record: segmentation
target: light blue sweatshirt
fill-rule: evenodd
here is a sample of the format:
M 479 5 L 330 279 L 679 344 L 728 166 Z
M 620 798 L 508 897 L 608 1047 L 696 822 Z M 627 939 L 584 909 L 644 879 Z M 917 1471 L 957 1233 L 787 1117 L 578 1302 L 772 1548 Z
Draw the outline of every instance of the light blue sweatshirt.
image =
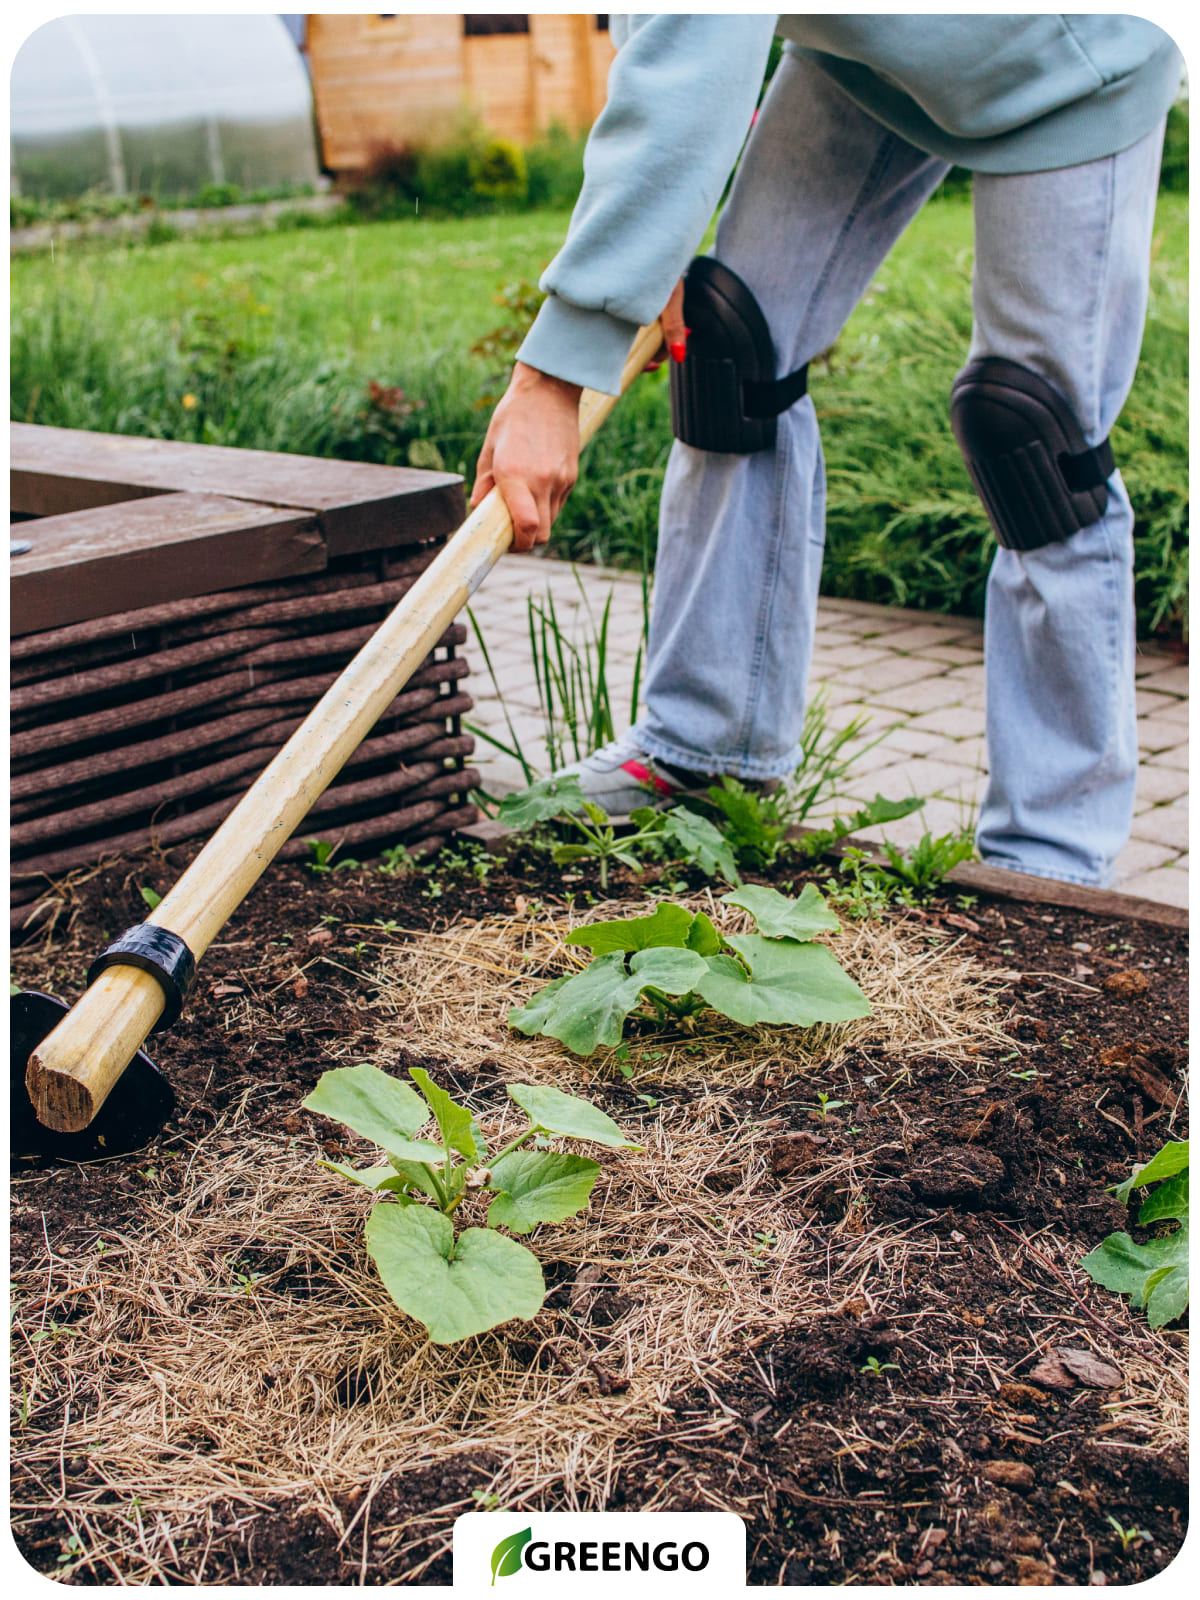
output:
M 622 368 L 637 328 L 658 316 L 679 277 L 698 248 L 749 129 L 774 34 L 819 65 L 860 106 L 917 147 L 948 161 L 987 173 L 1029 172 L 1076 165 L 1129 147 L 1158 124 L 1178 91 L 1183 61 L 1169 36 L 1149 21 L 1125 15 L 887 15 L 661 14 L 612 17 L 612 36 L 618 52 L 610 71 L 607 103 L 592 130 L 584 155 L 584 182 L 563 247 L 540 280 L 548 296 L 517 357 L 541 371 L 609 393 L 618 393 Z

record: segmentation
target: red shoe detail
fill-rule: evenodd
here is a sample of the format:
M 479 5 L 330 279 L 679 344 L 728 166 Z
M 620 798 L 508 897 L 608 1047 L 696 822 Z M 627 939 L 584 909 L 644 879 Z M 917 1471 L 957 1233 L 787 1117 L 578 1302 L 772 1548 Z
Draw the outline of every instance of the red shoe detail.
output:
M 621 770 L 627 773 L 641 784 L 651 786 L 659 793 L 665 795 L 673 795 L 676 787 L 660 776 L 651 772 L 645 765 L 634 759 L 622 764 Z

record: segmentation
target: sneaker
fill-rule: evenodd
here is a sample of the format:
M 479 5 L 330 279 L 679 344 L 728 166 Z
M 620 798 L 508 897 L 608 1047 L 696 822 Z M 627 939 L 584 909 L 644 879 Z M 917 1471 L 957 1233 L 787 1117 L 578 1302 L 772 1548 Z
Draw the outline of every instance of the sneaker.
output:
M 695 772 L 666 763 L 646 752 L 627 734 L 611 742 L 584 759 L 565 767 L 561 775 L 577 775 L 585 797 L 615 819 L 624 818 L 639 808 L 666 809 L 689 796 L 704 796 L 709 787 L 720 782 L 720 774 Z M 779 787 L 778 781 L 747 782 L 745 787 L 770 793 Z

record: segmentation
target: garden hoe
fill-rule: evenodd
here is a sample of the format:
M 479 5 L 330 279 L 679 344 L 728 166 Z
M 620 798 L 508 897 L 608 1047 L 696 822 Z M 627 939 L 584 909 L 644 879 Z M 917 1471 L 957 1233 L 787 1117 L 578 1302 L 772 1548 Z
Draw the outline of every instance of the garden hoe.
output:
M 89 987 L 73 1008 L 45 994 L 19 993 L 11 999 L 11 1148 L 14 1155 L 94 1159 L 128 1152 L 145 1144 L 171 1114 L 174 1092 L 141 1047 L 149 1034 L 177 1021 L 194 980 L 197 961 L 317 800 L 512 541 L 512 523 L 497 489 L 491 490 L 311 712 L 149 918 L 122 935 L 101 954 L 88 972 Z M 658 351 L 662 338 L 658 323 L 640 330 L 621 378 L 624 391 Z M 615 397 L 585 389 L 580 402 L 581 442 L 589 440 L 615 404 Z

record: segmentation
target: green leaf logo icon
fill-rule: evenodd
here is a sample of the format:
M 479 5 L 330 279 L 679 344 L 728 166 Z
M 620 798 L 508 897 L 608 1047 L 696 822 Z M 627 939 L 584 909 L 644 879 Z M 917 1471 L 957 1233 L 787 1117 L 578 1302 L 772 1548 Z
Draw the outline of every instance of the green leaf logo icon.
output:
M 502 1540 L 494 1549 L 491 1560 L 492 1582 L 493 1587 L 497 1576 L 509 1576 L 518 1573 L 522 1564 L 522 1554 L 525 1546 L 531 1541 L 532 1535 L 531 1528 L 527 1528 Z

